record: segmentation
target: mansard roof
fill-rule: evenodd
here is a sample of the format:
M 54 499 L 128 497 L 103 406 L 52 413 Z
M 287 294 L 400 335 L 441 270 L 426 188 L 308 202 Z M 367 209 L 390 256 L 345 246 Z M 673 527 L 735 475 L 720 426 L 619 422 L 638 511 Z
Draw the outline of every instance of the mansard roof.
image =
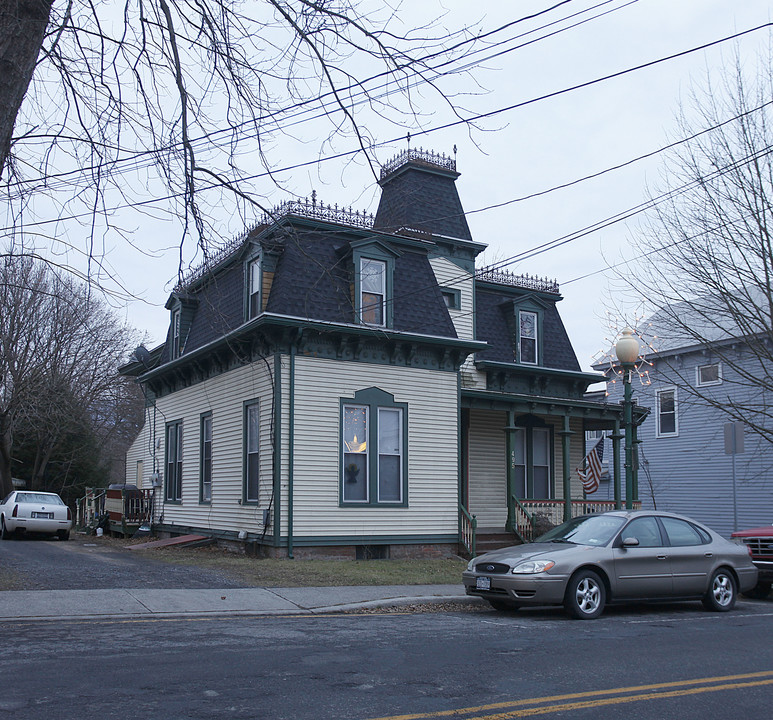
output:
M 391 233 L 405 231 L 416 231 L 468 241 L 472 238 L 455 184 L 457 174 L 455 159 L 423 150 L 409 150 L 402 153 L 384 166 L 379 183 L 383 189 L 373 228 Z

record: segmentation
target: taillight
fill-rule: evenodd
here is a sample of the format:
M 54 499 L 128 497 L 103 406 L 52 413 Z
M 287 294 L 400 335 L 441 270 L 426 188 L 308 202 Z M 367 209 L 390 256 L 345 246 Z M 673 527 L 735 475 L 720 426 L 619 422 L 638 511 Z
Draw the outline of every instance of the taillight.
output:
M 18 505 L 19 504 L 15 505 L 12 513 L 12 517 L 17 517 L 18 515 Z
M 751 557 L 753 556 L 752 549 L 751 545 L 747 545 L 749 544 L 746 545 L 749 556 Z
M 67 508 L 67 520 L 71 520 L 72 518 L 71 510 L 69 506 Z

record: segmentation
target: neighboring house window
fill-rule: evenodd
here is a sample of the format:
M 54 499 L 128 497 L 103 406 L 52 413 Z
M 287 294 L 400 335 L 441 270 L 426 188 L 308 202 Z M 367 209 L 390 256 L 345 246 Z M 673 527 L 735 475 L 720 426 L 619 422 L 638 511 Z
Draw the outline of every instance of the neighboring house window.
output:
M 212 476 L 212 418 L 211 414 L 201 416 L 200 435 L 200 456 L 201 460 L 200 475 L 200 502 L 206 503 L 211 502 Z
M 356 393 L 353 402 L 342 401 L 341 504 L 406 504 L 406 471 L 405 434 L 407 406 L 393 401 L 393 396 L 374 388 Z
M 386 326 L 386 284 L 387 262 L 362 257 L 360 261 L 360 315 L 363 323 L 378 326 Z
M 720 363 L 715 363 L 697 367 L 697 385 L 700 386 L 717 385 L 722 383 L 721 368 Z
M 256 317 L 261 311 L 261 265 L 259 257 L 248 262 L 248 320 Z
M 521 310 L 518 314 L 519 321 L 518 352 L 518 362 L 526 364 L 538 364 L 538 314 L 534 312 Z
M 448 309 L 459 310 L 461 306 L 461 294 L 459 290 L 441 288 L 441 294 L 445 304 Z
M 675 388 L 658 390 L 656 395 L 657 411 L 657 437 L 663 437 L 674 436 L 678 434 L 677 405 L 677 392 Z
M 167 423 L 166 430 L 166 484 L 165 501 L 170 502 L 181 502 L 183 452 L 182 451 L 182 421 Z
M 173 359 L 179 357 L 181 349 L 181 310 L 178 308 L 172 312 L 172 328 L 171 337 L 172 341 L 171 356 Z
M 552 497 L 551 443 L 550 428 L 532 427 L 517 427 L 514 434 L 514 451 L 512 460 L 515 477 L 515 483 L 514 492 L 518 498 L 548 499 Z
M 245 427 L 244 431 L 245 443 L 244 472 L 244 501 L 250 503 L 257 503 L 259 499 L 259 406 L 257 401 L 245 404 L 244 415 L 244 421 Z

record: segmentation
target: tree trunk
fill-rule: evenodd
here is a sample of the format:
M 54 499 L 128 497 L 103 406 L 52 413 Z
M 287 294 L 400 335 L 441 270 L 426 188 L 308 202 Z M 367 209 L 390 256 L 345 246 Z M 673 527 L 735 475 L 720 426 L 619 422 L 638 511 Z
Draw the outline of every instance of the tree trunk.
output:
M 18 112 L 31 80 L 41 48 L 51 9 L 54 0 L 0 0 L 0 178 L 10 152 L 12 133 Z
M 11 433 L 5 418 L 0 415 L 0 499 L 4 498 L 13 490 L 11 462 Z

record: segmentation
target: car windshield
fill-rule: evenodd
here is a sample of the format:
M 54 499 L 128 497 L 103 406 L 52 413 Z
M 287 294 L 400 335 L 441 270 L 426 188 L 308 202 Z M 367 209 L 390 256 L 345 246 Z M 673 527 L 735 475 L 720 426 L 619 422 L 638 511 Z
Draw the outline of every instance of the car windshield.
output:
M 45 503 L 58 505 L 62 505 L 64 504 L 58 495 L 45 493 L 23 492 L 19 492 L 14 500 L 18 503 Z
M 586 516 L 570 520 L 556 527 L 534 540 L 534 542 L 547 543 L 547 542 L 568 543 L 596 546 L 606 545 L 623 525 L 625 521 L 623 517 L 601 515 Z

